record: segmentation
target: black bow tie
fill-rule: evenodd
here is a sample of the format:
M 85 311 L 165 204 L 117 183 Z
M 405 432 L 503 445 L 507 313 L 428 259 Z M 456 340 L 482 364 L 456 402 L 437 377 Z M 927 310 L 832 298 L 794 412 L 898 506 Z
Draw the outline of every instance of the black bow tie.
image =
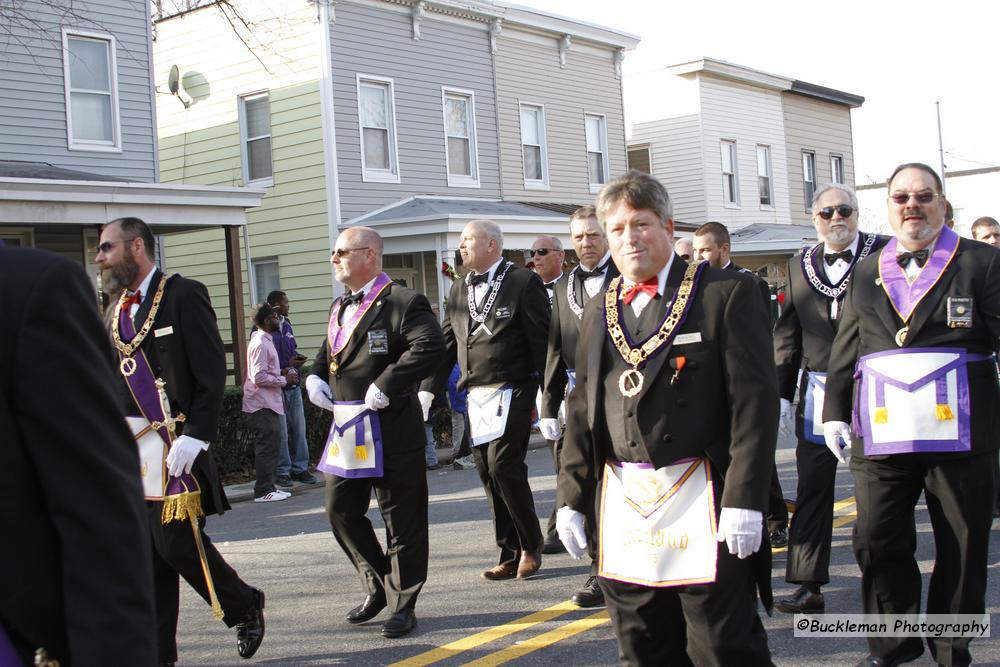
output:
M 839 252 L 824 254 L 824 259 L 827 265 L 831 266 L 836 263 L 836 261 L 841 259 L 849 263 L 853 256 L 853 252 L 850 248 Z
M 582 281 L 592 277 L 602 276 L 604 274 L 607 264 L 606 263 L 596 267 L 595 269 L 588 271 L 582 268 L 582 265 L 578 268 L 576 274 Z
M 896 260 L 900 267 L 905 269 L 911 260 L 916 260 L 918 266 L 922 268 L 925 264 L 929 256 L 929 252 L 927 248 L 912 252 L 904 252 L 897 255 Z
M 470 286 L 474 287 L 480 284 L 484 284 L 488 283 L 489 279 L 489 274 L 488 272 L 479 274 L 474 273 L 470 274 L 469 282 Z
M 360 304 L 364 296 L 364 291 L 358 291 L 351 294 L 342 296 L 341 301 L 341 307 L 345 309 L 348 305 L 355 304 Z

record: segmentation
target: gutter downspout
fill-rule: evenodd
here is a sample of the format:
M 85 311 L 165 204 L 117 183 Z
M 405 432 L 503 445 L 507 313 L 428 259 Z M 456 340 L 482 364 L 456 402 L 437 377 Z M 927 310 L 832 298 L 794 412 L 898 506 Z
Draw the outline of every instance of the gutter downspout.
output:
M 338 236 L 341 216 L 335 121 L 335 110 L 333 88 L 333 71 L 330 27 L 332 16 L 331 5 L 334 0 L 317 0 L 319 23 L 320 56 L 322 60 L 320 64 L 320 90 L 321 124 L 323 136 L 329 249 L 331 254 Z M 335 281 L 332 266 L 329 266 L 332 298 L 339 296 L 342 291 L 341 285 Z

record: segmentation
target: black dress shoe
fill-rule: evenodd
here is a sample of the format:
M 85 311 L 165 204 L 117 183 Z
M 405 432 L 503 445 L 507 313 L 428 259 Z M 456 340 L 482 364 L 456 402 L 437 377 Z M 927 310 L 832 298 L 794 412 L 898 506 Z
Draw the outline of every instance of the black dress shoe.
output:
M 237 649 L 241 658 L 249 659 L 254 655 L 261 644 L 265 633 L 265 623 L 263 611 L 265 599 L 264 594 L 260 589 L 253 589 L 255 601 L 255 606 L 250 612 L 246 621 L 237 625 Z
M 822 593 L 814 593 L 806 588 L 802 586 L 790 596 L 780 599 L 775 602 L 775 606 L 779 611 L 787 613 L 822 614 L 825 610 L 825 601 Z
M 587 581 L 584 587 L 573 594 L 571 598 L 571 602 L 580 607 L 587 608 L 604 606 L 605 602 L 604 595 L 598 584 L 596 576 L 590 576 Z
M 771 548 L 782 548 L 788 546 L 788 534 L 786 529 L 777 529 L 770 532 L 769 537 Z
M 905 663 L 918 659 L 923 653 L 923 646 L 921 645 L 898 657 L 894 658 L 886 658 L 875 656 L 868 654 L 858 663 L 856 667 L 896 667 Z
M 548 555 L 562 553 L 566 551 L 565 547 L 560 539 L 557 535 L 548 535 L 543 542 L 542 553 Z
M 407 609 L 402 611 L 395 613 L 386 621 L 381 630 L 382 637 L 393 638 L 404 636 L 413 630 L 417 624 L 417 619 L 415 613 L 412 609 Z
M 349 611 L 346 618 L 349 623 L 356 624 L 367 622 L 379 614 L 386 606 L 386 599 L 383 591 L 379 593 L 367 595 L 362 604 Z

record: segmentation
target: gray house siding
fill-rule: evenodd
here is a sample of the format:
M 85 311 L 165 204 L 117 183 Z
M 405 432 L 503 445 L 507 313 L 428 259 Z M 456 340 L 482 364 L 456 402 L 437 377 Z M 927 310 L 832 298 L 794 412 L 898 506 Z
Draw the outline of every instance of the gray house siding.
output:
M 469 197 L 500 197 L 500 183 L 495 104 L 491 56 L 485 25 L 438 20 L 429 15 L 420 25 L 420 41 L 413 40 L 410 13 L 345 3 L 337 5 L 335 22 L 330 26 L 333 67 L 333 82 L 342 222 L 417 193 Z M 358 75 L 393 79 L 399 183 L 364 182 L 362 175 L 357 83 Z M 473 91 L 480 188 L 449 187 L 446 163 L 442 87 Z
M 663 183 L 671 197 L 675 219 L 683 222 L 702 223 L 706 218 L 705 187 L 700 114 L 684 116 L 638 124 L 633 127 L 632 144 L 649 144 L 652 174 Z
M 0 60 L 0 159 L 49 162 L 55 165 L 127 180 L 152 182 L 155 177 L 155 145 L 152 110 L 151 68 L 148 48 L 149 4 L 143 0 L 89 0 L 84 3 L 71 3 L 72 10 L 54 11 L 50 4 L 30 0 L 18 5 L 34 26 L 11 25 L 19 33 L 0 44 L 3 56 Z M 69 150 L 62 50 L 62 32 L 63 28 L 113 36 L 116 42 L 118 101 L 121 136 L 121 153 Z

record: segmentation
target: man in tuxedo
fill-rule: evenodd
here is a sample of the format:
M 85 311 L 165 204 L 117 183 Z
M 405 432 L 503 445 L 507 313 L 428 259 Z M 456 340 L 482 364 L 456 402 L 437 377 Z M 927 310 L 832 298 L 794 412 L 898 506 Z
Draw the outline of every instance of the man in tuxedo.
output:
M 945 201 L 939 176 L 926 164 L 910 163 L 898 166 L 888 180 L 888 218 L 895 235 L 880 251 L 859 263 L 850 282 L 843 317 L 831 351 L 823 416 L 826 445 L 832 449 L 859 441 L 850 462 L 855 482 L 857 522 L 853 537 L 854 553 L 862 572 L 862 597 L 864 613 L 920 614 L 921 573 L 914 555 L 917 543 L 913 511 L 922 492 L 933 529 L 936 557 L 927 593 L 927 614 L 984 614 L 992 507 L 997 479 L 997 450 L 1000 445 L 999 394 L 994 354 L 1000 330 L 1000 250 L 959 236 L 945 226 Z M 918 658 L 924 650 L 920 637 L 868 637 L 869 653 L 859 665 L 895 665 Z M 970 665 L 969 637 L 927 637 L 933 659 L 940 665 Z M 851 433 L 852 399 L 854 423 L 861 433 Z
M 797 481 L 796 508 L 790 529 L 786 581 L 800 586 L 792 595 L 775 601 L 777 609 L 788 613 L 823 613 L 826 607 L 820 587 L 828 583 L 833 521 L 833 509 L 836 474 L 839 452 L 827 450 L 822 432 L 823 385 L 830 359 L 830 354 L 852 273 L 860 260 L 881 248 L 888 239 L 858 231 L 858 202 L 853 190 L 841 184 L 828 184 L 817 189 L 812 202 L 813 222 L 820 242 L 788 260 L 786 270 L 788 281 L 785 292 L 785 303 L 774 332 L 774 351 L 781 405 L 780 430 L 797 436 L 796 457 Z M 792 403 L 798 386 L 801 399 L 793 413 Z
M 670 199 L 662 185 L 648 174 L 632 171 L 606 185 L 597 199 L 597 214 L 607 231 L 612 257 L 622 274 L 585 307 L 576 359 L 577 384 L 568 401 L 568 419 L 558 481 L 558 530 L 569 552 L 577 558 L 586 551 L 586 504 L 598 502 L 599 578 L 619 645 L 620 659 L 626 665 L 695 664 L 771 665 L 766 635 L 756 609 L 755 579 L 766 607 L 770 608 L 770 551 L 760 549 L 777 426 L 778 402 L 767 315 L 752 277 L 733 271 L 718 271 L 705 263 L 685 264 L 673 251 L 673 223 Z M 685 526 L 680 542 L 674 527 Z
M 539 236 L 533 243 L 530 252 L 533 269 L 542 280 L 547 290 L 550 301 L 552 300 L 556 286 L 563 276 L 563 267 L 565 256 L 561 241 L 555 236 Z
M 339 446 L 334 430 L 318 467 L 326 476 L 326 512 L 335 537 L 358 572 L 367 597 L 347 614 L 349 624 L 366 623 L 388 605 L 392 614 L 380 629 L 383 637 L 403 637 L 416 627 L 415 603 L 428 573 L 428 493 L 424 459 L 423 416 L 416 392 L 420 380 L 433 372 L 444 350 L 441 328 L 425 296 L 393 282 L 382 270 L 383 240 L 373 229 L 355 226 L 339 234 L 331 258 L 336 278 L 350 291 L 332 304 L 328 334 L 317 355 L 305 384 L 312 403 L 334 412 L 334 428 L 347 428 L 357 405 L 363 403 L 362 422 L 347 431 L 344 449 L 353 451 L 359 429 L 366 429 L 372 441 L 368 451 L 354 457 L 336 451 Z M 388 549 L 384 551 L 366 514 L 374 490 L 387 532 Z
M 200 506 L 205 515 L 221 514 L 229 508 L 209 443 L 217 437 L 226 373 L 225 354 L 206 286 L 175 274 L 168 278 L 155 266 L 155 241 L 149 227 L 137 217 L 115 219 L 102 228 L 96 261 L 101 269 L 104 286 L 109 293 L 122 293 L 111 322 L 120 399 L 127 416 L 144 416 L 148 407 L 134 397 L 132 383 L 145 371 L 164 381 L 166 394 L 179 436 L 171 441 L 164 464 L 171 480 L 195 479 L 200 490 Z M 147 500 L 148 527 L 153 549 L 153 576 L 156 598 L 159 663 L 171 664 L 177 661 L 176 633 L 180 575 L 208 602 L 213 599 L 202 565 L 207 562 L 226 626 L 237 628 L 237 653 L 247 659 L 255 653 L 264 636 L 263 592 L 246 584 L 219 553 L 204 530 L 204 519 L 200 519 L 197 537 L 189 520 L 163 521 L 164 500 Z M 204 557 L 199 554 L 199 541 L 203 545 Z
M 560 420 L 560 409 L 566 396 L 572 389 L 570 378 L 575 382 L 576 354 L 580 331 L 580 324 L 586 303 L 603 292 L 610 280 L 619 274 L 612 261 L 606 235 L 598 220 L 594 206 L 584 206 L 573 213 L 570 219 L 570 235 L 579 263 L 556 288 L 550 330 L 541 411 L 540 429 L 544 437 L 555 445 L 553 453 L 556 473 L 558 475 L 563 436 Z M 572 596 L 571 601 L 582 607 L 594 607 L 604 604 L 604 597 L 597 582 L 597 565 L 594 534 L 595 520 L 592 503 L 587 503 L 586 520 L 591 570 L 585 585 Z M 554 507 L 542 553 L 557 553 L 565 550 L 556 530 L 556 507 Z
M 464 280 L 453 282 L 443 326 L 447 351 L 436 375 L 423 381 L 420 399 L 426 403 L 444 384 L 457 358 L 461 373 L 457 388 L 468 388 L 468 423 L 474 460 L 492 512 L 497 545 L 500 549 L 499 563 L 481 574 L 489 581 L 532 577 L 540 568 L 542 537 L 529 483 L 525 461 L 531 425 L 531 413 L 545 365 L 551 309 L 545 287 L 538 275 L 503 258 L 503 236 L 499 225 L 491 221 L 479 220 L 468 223 L 462 233 L 459 249 L 464 266 L 471 270 Z
M 6 497 L 0 504 L 0 522 L 9 545 L 0 551 L 0 664 L 46 664 L 49 659 L 64 665 L 124 664 L 150 666 L 156 664 L 155 624 L 150 553 L 136 447 L 119 406 L 93 287 L 78 265 L 52 253 L 0 245 L 0 303 L 4 304 L 4 325 L 0 330 L 0 481 Z
M 731 239 L 728 229 L 719 222 L 707 222 L 696 230 L 693 239 L 693 252 L 696 261 L 705 261 L 715 268 L 741 272 L 753 278 L 765 307 L 769 324 L 773 326 L 770 286 L 752 271 L 736 264 L 731 259 Z M 777 548 L 785 547 L 788 543 L 788 513 L 775 464 L 772 468 L 772 473 L 767 516 L 767 522 L 770 546 Z

